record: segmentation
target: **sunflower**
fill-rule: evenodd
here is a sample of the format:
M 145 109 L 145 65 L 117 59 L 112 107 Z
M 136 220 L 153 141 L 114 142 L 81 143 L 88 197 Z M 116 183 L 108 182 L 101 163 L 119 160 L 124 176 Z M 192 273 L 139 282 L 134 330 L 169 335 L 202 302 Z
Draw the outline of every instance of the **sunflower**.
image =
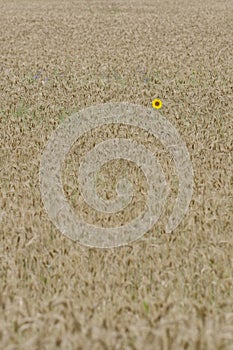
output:
M 156 99 L 152 101 L 152 107 L 156 109 L 160 109 L 162 106 L 162 101 L 158 99 Z

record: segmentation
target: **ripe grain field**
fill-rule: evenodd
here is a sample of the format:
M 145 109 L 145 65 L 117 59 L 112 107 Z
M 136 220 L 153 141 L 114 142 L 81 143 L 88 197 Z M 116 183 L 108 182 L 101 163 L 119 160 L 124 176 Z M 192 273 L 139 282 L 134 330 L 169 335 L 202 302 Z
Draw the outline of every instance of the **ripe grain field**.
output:
M 0 142 L 1 146 L 0 163 L 0 349 L 9 350 L 91 349 L 218 350 L 232 349 L 233 340 L 232 169 L 232 71 L 233 63 L 232 20 L 233 2 L 226 0 L 170 0 L 120 1 L 30 0 L 0 0 L 0 72 Z M 171 189 L 166 209 L 157 224 L 139 240 L 121 247 L 104 249 L 86 247 L 64 236 L 51 222 L 44 208 L 40 195 L 39 170 L 42 152 L 53 131 L 72 114 L 86 108 L 108 102 L 126 102 L 152 108 L 151 101 L 156 98 L 162 99 L 161 114 L 175 126 L 188 148 L 194 171 L 194 191 L 188 212 L 176 230 L 169 234 L 165 233 L 164 226 L 177 194 L 178 180 L 172 161 L 160 143 L 143 130 L 126 128 L 122 132 L 156 151 Z M 71 151 L 63 171 L 64 189 L 76 212 L 92 224 L 115 225 L 119 216 L 103 217 L 79 201 L 74 169 L 78 167 L 79 157 L 104 138 L 116 135 L 119 130 L 113 127 L 95 130 L 79 139 Z M 146 196 L 144 175 L 131 163 L 117 161 L 103 168 L 98 189 L 100 195 L 106 198 L 114 198 L 114 177 L 123 170 L 135 180 L 136 190 L 133 205 L 120 216 L 122 223 L 130 221 L 132 215 L 137 215 Z

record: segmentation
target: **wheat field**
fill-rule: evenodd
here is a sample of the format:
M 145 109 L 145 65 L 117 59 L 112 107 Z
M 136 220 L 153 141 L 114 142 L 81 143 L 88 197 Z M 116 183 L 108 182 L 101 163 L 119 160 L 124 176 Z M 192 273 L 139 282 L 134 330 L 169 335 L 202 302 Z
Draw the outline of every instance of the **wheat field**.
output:
M 229 350 L 233 348 L 233 332 L 232 145 L 232 83 L 233 63 L 232 20 L 233 2 L 228 0 L 143 0 L 87 0 L 0 0 L 0 68 L 1 72 L 0 89 L 0 179 L 0 350 L 96 349 L 149 350 Z M 146 180 L 141 170 L 128 161 L 117 160 L 103 168 L 98 185 L 99 194 L 107 199 L 115 197 L 114 178 L 123 171 L 135 180 L 136 190 L 132 206 L 119 215 L 101 216 L 80 201 L 74 169 L 78 167 L 80 157 L 106 137 L 115 137 L 119 131 L 137 140 L 157 154 L 171 188 L 166 208 L 157 224 L 138 240 L 121 247 L 104 249 L 84 246 L 64 236 L 49 219 L 41 198 L 39 179 L 39 172 L 42 153 L 53 131 L 73 113 L 108 102 L 126 102 L 152 108 L 151 103 L 156 97 L 162 100 L 163 106 L 160 112 L 179 132 L 189 151 L 194 173 L 194 190 L 188 212 L 178 227 L 170 234 L 165 233 L 164 226 L 177 194 L 179 183 L 173 164 L 168 154 L 157 140 L 144 130 L 126 127 L 122 131 L 113 126 L 106 129 L 100 128 L 82 136 L 73 147 L 62 170 L 65 192 L 77 215 L 81 213 L 88 222 L 101 224 L 108 228 L 119 221 L 123 224 L 139 213 L 146 198 Z

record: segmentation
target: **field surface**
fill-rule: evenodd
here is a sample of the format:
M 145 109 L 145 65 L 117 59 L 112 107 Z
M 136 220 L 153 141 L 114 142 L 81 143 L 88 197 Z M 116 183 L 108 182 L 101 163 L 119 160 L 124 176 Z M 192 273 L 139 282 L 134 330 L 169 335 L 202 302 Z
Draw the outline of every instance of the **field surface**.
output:
M 54 0 L 0 0 L 0 218 L 0 350 L 96 349 L 129 350 L 229 350 L 233 348 L 233 321 L 232 156 L 232 93 L 233 59 L 232 24 L 233 2 L 228 0 L 143 0 L 96 1 Z M 99 177 L 97 191 L 105 200 L 115 198 L 116 178 L 124 173 L 133 182 L 135 193 L 129 208 L 107 215 L 97 212 L 86 205 L 78 190 L 77 169 L 86 152 L 104 139 L 116 137 L 119 131 L 126 138 L 134 139 L 150 149 L 158 158 L 170 187 L 169 197 L 164 211 L 157 224 L 138 240 L 117 248 L 91 248 L 73 241 L 61 233 L 50 220 L 41 198 L 39 176 L 42 153 L 54 130 L 76 112 L 108 102 L 125 102 L 140 105 L 152 109 L 151 102 L 156 98 L 162 99 L 163 107 L 159 111 L 177 130 L 188 149 L 194 172 L 194 189 L 188 212 L 178 227 L 171 234 L 165 233 L 164 227 L 177 195 L 179 183 L 172 158 L 157 139 L 144 130 L 127 127 L 120 130 L 114 126 L 98 128 L 82 136 L 73 146 L 62 169 L 64 192 L 77 214 L 93 225 L 97 224 L 106 228 L 129 221 L 138 215 L 146 202 L 147 186 L 146 179 L 140 168 L 128 160 L 117 159 L 104 166 Z

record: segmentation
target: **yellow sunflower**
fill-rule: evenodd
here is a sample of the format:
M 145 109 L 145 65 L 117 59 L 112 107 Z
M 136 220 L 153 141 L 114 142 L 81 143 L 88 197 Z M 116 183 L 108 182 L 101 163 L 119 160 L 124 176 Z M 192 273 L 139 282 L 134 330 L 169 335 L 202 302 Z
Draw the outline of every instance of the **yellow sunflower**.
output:
M 152 107 L 156 109 L 160 109 L 162 106 L 162 101 L 158 99 L 154 99 L 152 102 Z

